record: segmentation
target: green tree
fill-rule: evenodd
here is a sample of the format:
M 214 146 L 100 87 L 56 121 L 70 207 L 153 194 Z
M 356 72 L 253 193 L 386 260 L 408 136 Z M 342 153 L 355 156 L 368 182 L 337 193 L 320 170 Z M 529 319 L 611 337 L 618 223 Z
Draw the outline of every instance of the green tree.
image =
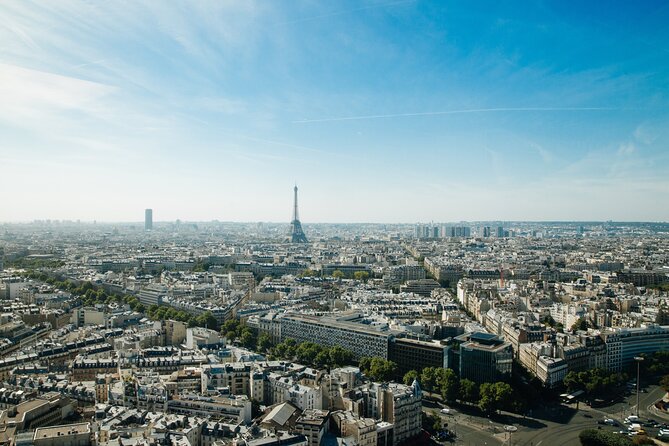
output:
M 581 317 L 572 325 L 571 330 L 571 331 L 575 331 L 582 330 L 582 331 L 587 330 L 589 325 L 587 320 L 585 318 Z
M 577 390 L 583 390 L 590 396 L 601 396 L 613 391 L 623 383 L 625 379 L 623 375 L 619 373 L 609 371 L 602 368 L 594 368 L 586 371 L 578 372 L 569 372 L 565 377 L 563 381 L 569 392 L 573 392 Z
M 196 326 L 198 326 L 210 329 L 217 329 L 218 321 L 210 311 L 207 311 L 200 315 L 195 318 L 195 322 Z
M 550 327 L 554 327 L 556 326 L 556 322 L 552 316 L 548 315 L 545 315 L 541 320 L 541 322 L 549 326 Z
M 363 373 L 368 376 L 374 381 L 379 381 L 383 382 L 391 380 L 395 373 L 398 366 L 394 362 L 378 357 L 374 357 L 370 359 L 362 358 L 360 362 L 360 367 Z
M 414 380 L 418 378 L 418 372 L 415 370 L 410 370 L 404 375 L 403 379 L 403 383 L 408 386 L 412 384 Z
M 293 359 L 296 354 L 296 342 L 293 338 L 289 338 L 276 345 L 272 350 L 272 354 L 278 358 L 287 359 Z
M 420 380 L 419 380 L 421 384 L 423 389 L 429 392 L 433 392 L 436 388 L 437 383 L 436 382 L 437 377 L 436 374 L 436 369 L 432 367 L 425 367 L 421 372 L 420 376 Z
M 222 325 L 221 329 L 221 333 L 237 332 L 238 328 L 239 328 L 240 324 L 239 320 L 233 318 L 225 321 Z
M 484 383 L 480 385 L 479 392 L 480 398 L 478 404 L 481 411 L 489 415 L 495 412 L 497 408 L 496 406 L 495 391 L 492 383 Z
M 328 352 L 329 358 L 329 365 L 332 367 L 339 367 L 351 364 L 353 363 L 354 354 L 349 350 L 345 349 L 340 346 L 335 346 L 330 348 Z
M 479 407 L 485 414 L 491 414 L 501 409 L 510 409 L 513 404 L 513 390 L 508 383 L 500 382 L 494 383 L 485 383 L 481 384 L 479 392 L 480 394 Z
M 318 367 L 330 367 L 331 365 L 330 360 L 331 360 L 329 352 L 329 350 L 321 350 L 316 356 L 314 360 L 314 364 Z
M 265 352 L 269 350 L 271 348 L 272 344 L 270 336 L 267 333 L 263 332 L 258 336 L 257 343 L 257 349 L 261 352 Z
M 245 348 L 251 349 L 255 348 L 256 342 L 256 337 L 252 330 L 250 328 L 246 327 L 242 331 L 240 339 L 242 344 Z
M 339 280 L 345 277 L 345 274 L 340 270 L 336 270 L 332 273 L 332 277 L 338 280 Z
M 468 379 L 460 379 L 460 391 L 459 396 L 462 401 L 469 403 L 476 403 L 479 398 L 479 390 L 478 385 L 474 382 Z
M 354 276 L 355 280 L 367 282 L 367 281 L 369 277 L 369 273 L 366 271 L 356 271 L 354 274 Z
M 452 369 L 439 368 L 437 371 L 437 382 L 442 398 L 449 403 L 455 402 L 459 394 L 459 378 Z
M 513 389 L 508 383 L 504 382 L 495 382 L 494 385 L 496 404 L 498 409 L 509 410 L 513 410 L 514 400 L 514 394 Z
M 297 347 L 296 352 L 297 360 L 302 363 L 313 364 L 316 357 L 322 350 L 321 346 L 312 342 L 303 342 Z
M 630 439 L 625 436 L 602 430 L 588 429 L 579 432 L 579 439 L 582 446 L 630 446 L 634 443 Z

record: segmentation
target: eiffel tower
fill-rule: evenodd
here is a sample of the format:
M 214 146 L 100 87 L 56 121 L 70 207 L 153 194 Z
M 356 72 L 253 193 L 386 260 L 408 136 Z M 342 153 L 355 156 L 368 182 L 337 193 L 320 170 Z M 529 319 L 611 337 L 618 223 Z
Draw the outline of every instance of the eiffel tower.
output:
M 299 219 L 298 212 L 297 194 L 298 190 L 297 185 L 294 188 L 294 203 L 293 218 L 291 222 L 291 229 L 290 227 L 291 235 L 291 243 L 309 243 L 304 233 Z

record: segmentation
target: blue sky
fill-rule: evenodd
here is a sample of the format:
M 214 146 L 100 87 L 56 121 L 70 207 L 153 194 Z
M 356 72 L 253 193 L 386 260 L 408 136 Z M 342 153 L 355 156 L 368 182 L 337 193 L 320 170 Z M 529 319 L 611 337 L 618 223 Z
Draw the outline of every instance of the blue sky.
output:
M 0 188 L 3 192 L 0 222 L 51 218 L 108 221 L 140 221 L 145 207 L 153 207 L 155 220 L 287 221 L 290 217 L 293 183 L 299 184 L 302 222 L 402 222 L 478 220 L 669 220 L 669 2 L 642 2 L 272 1 L 63 1 L 45 2 L 10 0 L 0 3 Z

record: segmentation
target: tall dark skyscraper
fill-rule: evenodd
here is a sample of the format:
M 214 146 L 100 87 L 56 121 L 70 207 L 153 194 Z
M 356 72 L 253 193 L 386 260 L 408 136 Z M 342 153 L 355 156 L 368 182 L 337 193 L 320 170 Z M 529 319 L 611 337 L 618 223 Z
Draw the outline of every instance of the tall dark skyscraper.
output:
M 308 243 L 306 236 L 303 231 L 299 220 L 298 207 L 298 202 L 297 197 L 298 189 L 296 185 L 294 188 L 294 204 L 293 217 L 291 223 L 291 243 Z
M 152 209 L 145 209 L 145 231 L 152 230 L 153 226 Z

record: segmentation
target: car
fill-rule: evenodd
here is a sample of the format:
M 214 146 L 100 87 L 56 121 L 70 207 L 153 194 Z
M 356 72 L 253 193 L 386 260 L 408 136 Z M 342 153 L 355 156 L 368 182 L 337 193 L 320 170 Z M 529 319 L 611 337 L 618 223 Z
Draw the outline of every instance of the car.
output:
M 618 424 L 619 423 L 615 420 L 611 418 L 607 418 L 603 420 L 603 424 L 604 424 L 612 426 L 617 426 Z
M 453 413 L 453 410 L 449 408 L 442 408 L 440 412 L 443 414 L 449 414 Z
M 512 425 L 508 425 L 503 428 L 508 432 L 515 432 L 517 431 L 517 427 Z
M 437 434 L 437 438 L 440 440 L 451 440 L 455 438 L 455 434 L 451 431 L 447 429 L 440 431 Z

